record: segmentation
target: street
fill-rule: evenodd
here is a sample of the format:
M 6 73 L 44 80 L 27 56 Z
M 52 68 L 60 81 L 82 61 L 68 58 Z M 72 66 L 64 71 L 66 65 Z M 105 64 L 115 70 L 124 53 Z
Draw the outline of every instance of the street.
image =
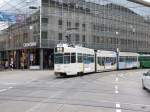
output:
M 0 72 L 0 112 L 150 112 L 150 92 L 142 89 L 142 82 L 141 84 L 142 73 L 148 70 L 142 70 L 128 70 L 108 72 L 98 73 L 94 73 L 82 76 L 65 78 L 59 77 L 54 76 L 53 71 L 10 71 Z

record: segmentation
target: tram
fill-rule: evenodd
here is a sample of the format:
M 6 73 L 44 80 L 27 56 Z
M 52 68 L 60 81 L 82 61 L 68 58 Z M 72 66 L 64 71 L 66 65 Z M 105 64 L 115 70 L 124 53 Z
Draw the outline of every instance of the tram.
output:
M 118 56 L 119 60 L 118 65 L 119 65 L 119 69 L 126 69 L 139 68 L 140 66 L 140 64 L 138 60 L 139 54 L 138 53 L 126 52 L 119 52 L 119 58 Z
M 140 64 L 138 60 L 139 55 L 138 53 L 126 52 L 119 52 L 117 56 L 117 53 L 113 51 L 97 50 L 92 49 L 79 46 L 75 46 L 67 44 L 58 44 L 56 48 L 55 47 L 54 60 L 54 69 L 55 75 L 63 76 L 72 75 L 80 75 L 85 73 L 100 72 L 106 71 L 117 70 L 117 66 L 118 64 L 118 69 L 123 70 L 121 69 L 126 69 L 139 68 L 140 66 Z
M 117 61 L 116 63 L 117 57 L 116 52 L 112 51 L 98 50 L 96 54 L 97 66 L 96 65 L 97 72 L 108 71 L 112 70 L 116 70 L 117 66 Z
M 86 73 L 95 72 L 95 57 L 94 59 L 95 53 L 93 49 L 91 49 L 87 48 L 78 46 L 72 46 L 65 44 L 58 44 L 56 48 L 55 49 L 55 54 L 54 63 L 55 61 L 54 69 L 55 75 L 63 75 L 61 76 L 70 75 L 81 74 Z
M 139 56 L 139 60 L 141 69 L 142 68 L 150 68 L 150 55 L 144 54 L 140 55 Z

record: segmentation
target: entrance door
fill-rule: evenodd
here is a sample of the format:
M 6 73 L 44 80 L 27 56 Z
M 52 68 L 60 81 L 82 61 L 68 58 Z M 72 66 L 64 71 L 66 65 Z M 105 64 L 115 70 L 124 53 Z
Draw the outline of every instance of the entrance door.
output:
M 43 56 L 44 54 L 43 59 L 43 68 L 46 69 L 54 69 L 54 50 L 52 49 L 45 49 L 43 52 Z

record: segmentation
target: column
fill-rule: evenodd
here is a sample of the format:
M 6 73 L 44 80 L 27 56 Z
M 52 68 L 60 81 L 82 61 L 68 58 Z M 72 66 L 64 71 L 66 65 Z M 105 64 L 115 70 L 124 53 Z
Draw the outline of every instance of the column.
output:
M 40 69 L 43 70 L 43 49 L 41 47 L 40 52 Z
M 16 69 L 19 69 L 20 63 L 20 51 L 18 49 L 16 52 Z

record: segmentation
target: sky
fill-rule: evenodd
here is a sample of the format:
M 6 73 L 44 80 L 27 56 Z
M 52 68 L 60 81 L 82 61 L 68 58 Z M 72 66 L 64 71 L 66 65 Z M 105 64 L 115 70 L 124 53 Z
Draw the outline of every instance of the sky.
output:
M 0 12 L 3 12 L 8 13 L 14 15 L 22 14 L 24 15 L 32 13 L 34 11 L 36 10 L 30 9 L 29 10 L 29 6 L 34 6 L 39 7 L 40 5 L 40 0 L 0 0 Z M 10 23 L 6 22 L 0 22 L 0 30 L 7 28 Z

